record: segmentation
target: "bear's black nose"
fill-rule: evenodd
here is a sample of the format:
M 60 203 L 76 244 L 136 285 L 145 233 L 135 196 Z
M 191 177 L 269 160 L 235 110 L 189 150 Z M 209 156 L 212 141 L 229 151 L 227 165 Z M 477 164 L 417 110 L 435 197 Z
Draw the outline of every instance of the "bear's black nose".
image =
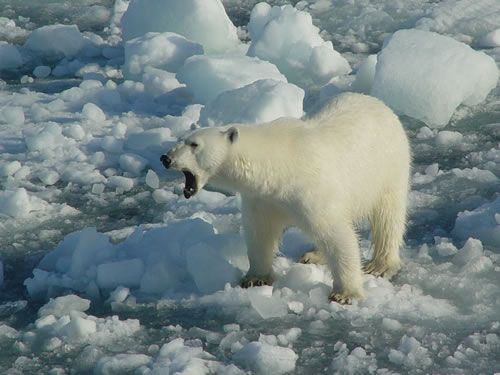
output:
M 160 158 L 160 160 L 164 166 L 164 167 L 168 169 L 170 166 L 172 162 L 172 160 L 166 155 L 162 155 Z

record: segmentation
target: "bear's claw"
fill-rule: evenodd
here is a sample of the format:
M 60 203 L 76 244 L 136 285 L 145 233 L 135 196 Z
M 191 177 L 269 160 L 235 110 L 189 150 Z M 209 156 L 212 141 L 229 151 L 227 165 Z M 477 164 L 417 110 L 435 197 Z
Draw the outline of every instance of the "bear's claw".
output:
M 329 296 L 329 300 L 332 302 L 336 302 L 340 304 L 346 304 L 350 305 L 352 302 L 352 298 L 342 293 L 340 293 L 332 292 Z
M 257 287 L 260 286 L 268 285 L 272 285 L 272 280 L 267 278 L 267 279 L 255 277 L 244 277 L 240 282 L 240 286 L 243 288 Z

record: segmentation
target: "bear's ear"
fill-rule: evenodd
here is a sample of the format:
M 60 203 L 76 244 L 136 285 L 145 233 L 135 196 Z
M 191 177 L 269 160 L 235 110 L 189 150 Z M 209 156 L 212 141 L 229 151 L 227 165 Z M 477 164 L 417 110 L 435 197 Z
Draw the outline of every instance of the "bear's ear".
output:
M 239 132 L 238 128 L 232 127 L 226 131 L 227 136 L 231 143 L 235 143 L 238 140 L 239 136 Z

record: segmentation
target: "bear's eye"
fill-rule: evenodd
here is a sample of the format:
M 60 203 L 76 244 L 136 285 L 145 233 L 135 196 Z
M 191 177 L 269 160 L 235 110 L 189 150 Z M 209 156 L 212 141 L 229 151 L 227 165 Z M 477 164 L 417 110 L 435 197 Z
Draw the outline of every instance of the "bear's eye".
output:
M 190 142 L 189 146 L 193 148 L 194 149 L 198 147 L 198 143 L 194 142 Z

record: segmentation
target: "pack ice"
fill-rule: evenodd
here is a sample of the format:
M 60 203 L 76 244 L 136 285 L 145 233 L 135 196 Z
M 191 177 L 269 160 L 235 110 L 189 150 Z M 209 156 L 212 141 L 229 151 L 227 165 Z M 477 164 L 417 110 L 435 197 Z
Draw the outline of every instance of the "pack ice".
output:
M 421 120 L 432 126 L 442 127 L 447 124 L 456 108 L 461 104 L 472 106 L 481 103 L 492 89 L 496 86 L 499 74 L 495 61 L 484 53 L 475 51 L 470 47 L 451 38 L 434 33 L 418 30 L 400 30 L 393 34 L 378 56 L 371 94 L 381 99 L 395 111 Z

